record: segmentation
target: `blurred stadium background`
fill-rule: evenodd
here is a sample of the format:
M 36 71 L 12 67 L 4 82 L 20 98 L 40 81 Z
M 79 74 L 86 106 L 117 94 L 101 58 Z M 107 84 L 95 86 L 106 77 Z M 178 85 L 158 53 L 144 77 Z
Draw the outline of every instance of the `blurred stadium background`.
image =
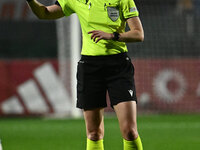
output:
M 62 150 L 73 150 L 84 149 L 85 145 L 84 121 L 81 119 L 72 119 L 76 110 L 74 106 L 74 96 L 75 86 L 73 81 L 72 72 L 75 69 L 77 58 L 72 52 L 74 47 L 71 33 L 73 24 L 69 24 L 74 20 L 70 18 L 59 19 L 58 21 L 43 21 L 39 20 L 32 14 L 25 1 L 13 0 L 1 0 L 0 3 L 0 138 L 6 150 L 22 150 L 31 149 L 49 150 L 53 149 Z M 164 150 L 168 149 L 173 150 L 191 149 L 196 150 L 200 148 L 200 115 L 200 17 L 200 0 L 135 0 L 140 13 L 145 32 L 145 41 L 142 43 L 128 44 L 129 53 L 135 66 L 135 77 L 138 101 L 139 120 L 139 128 L 144 141 L 144 147 L 149 150 Z M 110 117 L 105 120 L 106 125 L 106 129 L 109 133 L 105 136 L 106 149 L 119 150 L 122 143 L 113 147 L 114 143 L 120 139 L 117 122 L 115 117 Z M 52 120 L 40 119 L 44 116 L 54 116 L 58 118 L 69 118 L 66 120 Z M 49 5 L 55 1 L 49 0 L 39 0 L 43 3 Z M 77 38 L 75 46 L 79 46 L 81 38 Z M 106 111 L 112 114 L 112 109 L 107 107 Z M 78 135 L 80 139 L 80 144 L 77 144 L 76 139 Z M 31 118 L 36 115 L 38 118 Z M 26 117 L 25 119 L 18 117 Z

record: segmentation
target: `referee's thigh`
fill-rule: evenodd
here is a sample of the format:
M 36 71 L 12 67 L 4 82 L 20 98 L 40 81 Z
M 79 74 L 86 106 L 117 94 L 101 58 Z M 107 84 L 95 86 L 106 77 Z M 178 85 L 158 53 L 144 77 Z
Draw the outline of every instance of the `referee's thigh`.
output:
M 96 108 L 98 109 L 89 110 L 85 110 L 84 112 L 84 116 L 86 125 L 87 137 L 88 138 L 91 140 L 96 141 L 102 139 L 103 139 L 104 135 L 104 124 L 103 117 L 104 109 L 102 108 Z
M 138 137 L 137 124 L 137 112 L 136 103 L 135 101 L 132 101 L 128 102 L 123 102 L 116 105 L 114 107 L 116 113 L 118 118 L 121 132 L 124 139 L 129 140 L 133 140 L 137 138 Z

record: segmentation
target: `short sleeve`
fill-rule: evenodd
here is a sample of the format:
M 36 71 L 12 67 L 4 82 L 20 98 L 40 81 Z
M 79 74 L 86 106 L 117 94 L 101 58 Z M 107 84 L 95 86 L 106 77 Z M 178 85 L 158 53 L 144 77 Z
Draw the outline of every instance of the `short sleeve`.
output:
M 132 0 L 121 0 L 121 4 L 123 15 L 124 18 L 127 19 L 132 17 L 136 17 L 139 16 L 139 13 L 136 6 L 134 1 Z
M 74 0 L 57 0 L 59 3 L 63 11 L 66 16 L 69 16 L 73 13 L 75 13 L 74 8 L 75 8 L 74 4 L 75 6 Z

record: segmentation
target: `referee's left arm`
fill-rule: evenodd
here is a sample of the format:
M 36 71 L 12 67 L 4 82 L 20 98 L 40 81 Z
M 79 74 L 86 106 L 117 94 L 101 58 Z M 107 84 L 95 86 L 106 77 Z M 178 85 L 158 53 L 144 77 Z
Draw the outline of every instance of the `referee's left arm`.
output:
M 122 33 L 117 33 L 117 38 L 116 36 L 115 38 L 116 34 L 114 33 L 107 33 L 100 30 L 94 30 L 87 33 L 89 34 L 93 34 L 91 35 L 91 39 L 92 39 L 97 43 L 101 40 L 103 39 L 108 40 L 113 40 L 123 42 L 142 42 L 144 39 L 144 33 L 141 21 L 140 21 L 139 17 L 133 17 L 128 19 L 127 18 L 127 22 L 130 29 L 129 31 Z
M 141 21 L 140 21 L 139 17 L 134 17 L 127 19 L 127 22 L 130 29 L 129 31 L 122 33 L 119 34 L 119 38 L 118 41 L 127 42 L 140 42 L 144 41 L 144 32 Z

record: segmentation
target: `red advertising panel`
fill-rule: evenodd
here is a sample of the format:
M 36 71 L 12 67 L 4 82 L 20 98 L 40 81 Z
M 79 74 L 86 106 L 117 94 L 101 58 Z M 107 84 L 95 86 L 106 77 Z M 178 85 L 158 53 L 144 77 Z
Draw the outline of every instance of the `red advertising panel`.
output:
M 141 107 L 140 109 L 146 110 L 151 110 L 160 112 L 200 112 L 200 60 L 196 59 L 141 59 L 137 59 L 133 61 L 135 68 L 135 79 L 139 101 Z
M 183 113 L 200 112 L 200 60 L 196 59 L 134 59 L 133 63 L 135 67 L 135 80 L 137 92 L 139 110 L 146 112 L 166 112 Z M 70 83 L 64 87 L 57 84 L 58 68 L 57 60 L 9 60 L 11 61 L 1 60 L 0 63 L 0 115 L 14 114 L 27 115 L 37 113 L 38 110 L 40 114 L 46 114 L 56 112 L 60 110 L 60 106 L 53 106 L 58 104 L 54 94 L 52 97 L 52 93 L 59 88 L 65 88 L 66 94 L 62 95 L 63 91 L 61 89 L 62 93 L 58 92 L 63 96 L 58 95 L 58 101 L 64 102 L 68 98 L 70 97 Z M 61 100 L 63 97 L 64 101 Z M 69 105 L 67 104 L 62 107 Z

